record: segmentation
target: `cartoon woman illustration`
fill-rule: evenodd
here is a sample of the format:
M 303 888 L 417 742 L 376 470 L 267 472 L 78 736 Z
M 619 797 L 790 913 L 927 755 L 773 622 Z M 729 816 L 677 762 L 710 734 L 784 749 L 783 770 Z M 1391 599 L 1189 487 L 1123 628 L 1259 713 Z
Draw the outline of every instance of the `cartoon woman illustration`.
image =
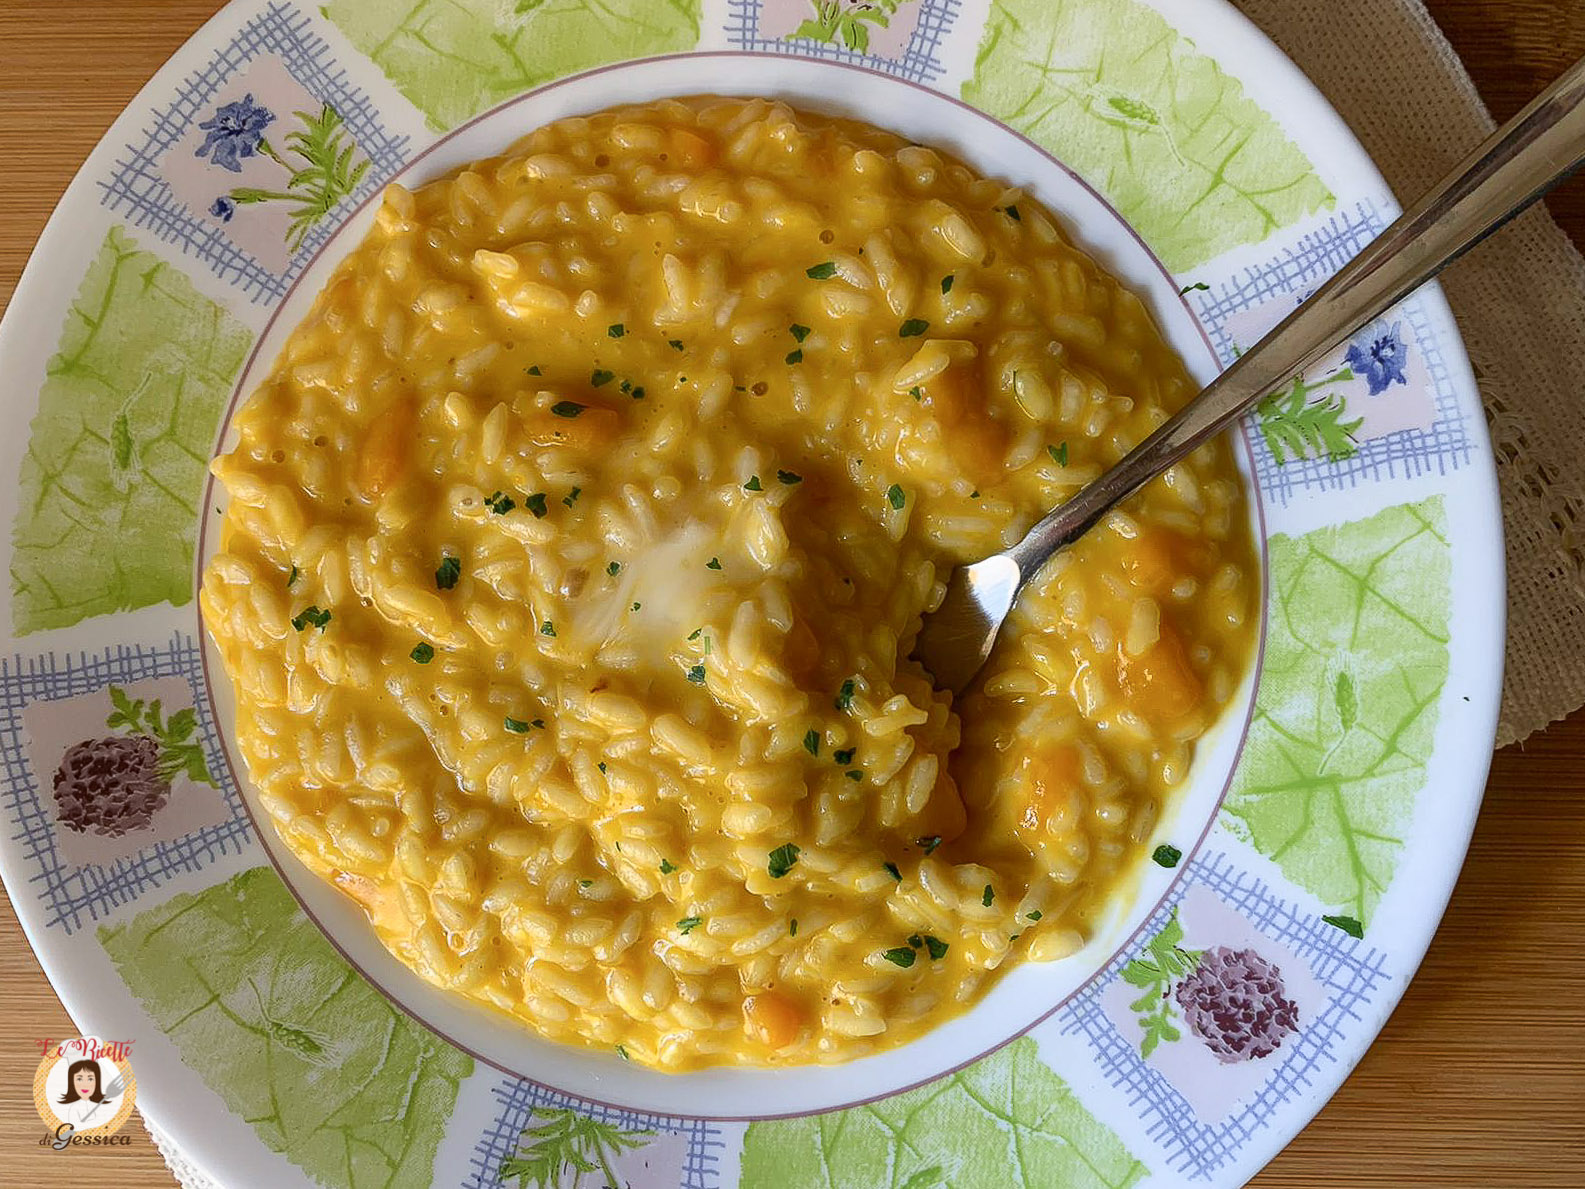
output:
M 71 1062 L 67 1072 L 67 1091 L 58 1101 L 68 1109 L 56 1113 L 79 1130 L 104 1125 L 113 1117 L 113 1101 L 121 1095 L 124 1089 L 124 1078 L 118 1073 L 107 1088 L 102 1088 L 99 1063 L 92 1058 Z

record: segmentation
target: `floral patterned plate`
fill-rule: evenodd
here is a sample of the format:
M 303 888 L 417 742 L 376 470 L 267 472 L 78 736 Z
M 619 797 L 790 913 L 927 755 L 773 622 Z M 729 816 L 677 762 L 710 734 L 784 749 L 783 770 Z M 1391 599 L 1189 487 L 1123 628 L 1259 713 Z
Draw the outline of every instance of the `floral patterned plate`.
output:
M 1102 257 L 1148 295 L 1163 326 L 1202 377 L 1247 346 L 1393 217 L 1393 199 L 1354 139 L 1293 67 L 1222 0 L 336 0 L 238 0 L 202 29 L 139 95 L 92 155 L 45 232 L 0 329 L 0 369 L 19 432 L 0 443 L 12 586 L 0 674 L 0 871 L 45 969 L 85 1032 L 134 1040 L 140 1104 L 196 1168 L 224 1184 L 617 1186 L 705 1189 L 982 1189 L 1243 1183 L 1312 1116 L 1369 1044 L 1413 973 L 1446 902 L 1477 810 L 1495 724 L 1503 631 L 1502 549 L 1493 469 L 1473 380 L 1441 294 L 1424 290 L 1259 409 L 1243 428 L 1267 557 L 1268 617 L 1248 718 L 1230 725 L 1209 779 L 1198 777 L 1160 834 L 1133 905 L 1093 950 L 886 1067 L 673 1079 L 514 1041 L 402 977 L 256 827 L 227 744 L 227 690 L 211 687 L 193 593 L 212 503 L 204 472 L 230 408 L 388 179 L 482 155 L 530 125 L 643 90 L 765 89 L 848 105 L 927 140 L 980 139 L 975 163 L 1031 183 Z

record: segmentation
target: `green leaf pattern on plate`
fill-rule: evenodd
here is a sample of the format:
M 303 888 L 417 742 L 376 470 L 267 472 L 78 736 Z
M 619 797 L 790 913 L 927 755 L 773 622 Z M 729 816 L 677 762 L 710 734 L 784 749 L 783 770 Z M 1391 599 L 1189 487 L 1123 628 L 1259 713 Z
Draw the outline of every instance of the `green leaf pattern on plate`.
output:
M 1174 983 L 1195 971 L 1204 951 L 1182 949 L 1184 933 L 1178 918 L 1178 910 L 1175 906 L 1162 930 L 1147 941 L 1141 954 L 1126 964 L 1120 971 L 1122 979 L 1143 992 L 1130 1006 L 1137 1018 L 1143 1033 L 1140 1055 L 1147 1058 L 1163 1042 L 1174 1042 L 1182 1037 L 1177 1025 L 1180 1017 L 1171 996 Z
M 454 1107 L 459 1085 L 473 1070 L 473 1061 L 398 1012 L 338 955 L 269 868 L 259 866 L 195 895 L 183 894 L 120 925 L 100 928 L 99 939 L 127 985 L 182 1056 L 238 1117 L 247 1120 L 265 1144 L 325 1184 L 362 1188 L 430 1184 L 437 1146 Z
M 258 149 L 288 172 L 284 191 L 242 186 L 229 191 L 229 198 L 240 205 L 280 201 L 292 204 L 286 238 L 290 252 L 299 251 L 309 232 L 355 190 L 371 164 L 366 157 L 357 158 L 358 148 L 347 132 L 342 117 L 331 104 L 323 103 L 317 116 L 301 111 L 293 113 L 301 127 L 287 133 L 283 142 L 292 161 L 261 137 Z
M 1269 542 L 1272 606 L 1264 662 L 1249 738 L 1222 819 L 1326 905 L 1366 923 L 1392 878 L 1410 824 L 1415 796 L 1424 783 L 1449 662 L 1450 556 L 1441 496 L 1389 508 L 1367 519 L 1298 536 L 1276 535 Z
M 1364 419 L 1343 420 L 1349 410 L 1344 397 L 1335 391 L 1327 392 L 1332 386 L 1354 379 L 1351 369 L 1344 368 L 1313 383 L 1307 383 L 1302 376 L 1295 376 L 1286 390 L 1269 395 L 1256 406 L 1256 421 L 1275 462 L 1280 466 L 1292 459 L 1324 457 L 1335 462 L 1353 457 L 1359 451 L 1354 437 Z M 1313 402 L 1310 398 L 1317 392 L 1324 394 Z
M 192 599 L 195 523 L 208 455 L 222 407 L 253 336 L 219 305 L 198 294 L 186 277 L 134 242 L 121 228 L 111 228 L 69 311 L 57 353 L 50 361 L 20 473 L 20 494 L 11 567 L 14 623 L 18 633 L 68 626 L 86 618 L 166 602 L 182 606 Z
M 1134 0 L 993 0 L 973 77 L 963 88 L 964 99 L 1033 138 L 1098 188 L 1174 271 L 1186 270 L 1237 246 L 1255 242 L 1335 201 L 1309 161 L 1268 114 L 1245 95 L 1243 87 L 1152 9 Z
M 649 1129 L 625 1130 L 615 1123 L 585 1115 L 572 1108 L 536 1107 L 523 1131 L 518 1150 L 503 1161 L 498 1176 L 503 1183 L 515 1178 L 519 1189 L 528 1189 L 531 1178 L 536 1189 L 584 1189 L 583 1174 L 601 1174 L 603 1185 L 613 1187 L 624 1184 L 610 1161 L 621 1153 L 643 1147 L 655 1133 Z
M 745 1135 L 739 1189 L 1005 1189 L 1118 1189 L 1138 1183 L 1148 1172 L 1110 1129 L 1097 1120 L 1057 1075 L 1040 1061 L 1035 1041 L 1023 1037 L 973 1066 L 904 1094 L 839 1112 L 749 1124 Z
M 803 21 L 789 36 L 787 40 L 806 39 L 826 44 L 841 43 L 844 47 L 859 53 L 867 53 L 870 46 L 869 24 L 886 29 L 903 0 L 868 0 L 862 3 L 854 3 L 850 0 L 811 0 L 815 15 Z
M 369 55 L 436 129 L 444 130 L 521 92 L 576 72 L 627 59 L 694 48 L 700 36 L 701 0 L 333 0 L 321 10 L 360 50 Z

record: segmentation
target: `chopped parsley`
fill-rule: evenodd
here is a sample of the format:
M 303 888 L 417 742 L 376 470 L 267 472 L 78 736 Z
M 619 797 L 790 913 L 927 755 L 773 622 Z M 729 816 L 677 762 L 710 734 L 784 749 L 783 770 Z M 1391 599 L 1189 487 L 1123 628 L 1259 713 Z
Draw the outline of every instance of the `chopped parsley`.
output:
M 687 638 L 688 641 L 692 641 L 697 639 L 702 635 L 703 629 L 702 627 L 694 630 Z
M 606 568 L 607 574 L 614 577 L 620 572 L 622 567 L 620 562 L 614 560 L 609 562 Z
M 644 399 L 645 393 L 645 389 L 641 386 L 633 387 L 630 394 L 632 399 L 639 400 Z
M 1021 222 L 1021 214 L 1016 205 L 1010 204 L 1003 209 L 1008 216 L 1015 221 Z
M 923 391 L 921 386 L 915 385 L 909 389 L 909 394 L 917 401 L 922 401 Z
M 1185 295 L 1191 292 L 1200 291 L 1210 292 L 1210 286 L 1206 283 L 1202 281 L 1191 284 L 1180 289 L 1180 295 Z
M 893 509 L 901 510 L 906 502 L 906 496 L 903 490 L 899 485 L 894 483 L 887 490 L 886 497 Z
M 946 294 L 950 292 L 955 282 L 955 274 L 948 274 L 941 279 L 940 288 L 942 294 Z
M 631 1059 L 626 1049 L 622 1044 L 619 1043 L 615 1045 L 615 1049 L 619 1056 L 625 1061 L 630 1061 Z
M 663 859 L 658 867 L 661 874 L 670 874 L 675 872 L 679 869 L 667 859 Z
M 743 484 L 744 489 L 753 492 L 758 492 L 764 490 L 759 477 L 757 474 L 752 476 L 747 482 Z
M 678 351 L 682 351 L 685 349 L 684 344 L 680 339 L 671 339 L 667 341 L 669 346 Z
M 914 964 L 916 956 L 914 949 L 905 945 L 884 951 L 881 956 L 887 961 L 892 963 L 901 968 L 905 969 L 909 968 Z
M 1183 853 L 1177 848 L 1169 844 L 1162 844 L 1155 848 L 1152 854 L 1153 861 L 1164 868 L 1175 868 L 1180 861 Z
M 843 774 L 850 780 L 856 782 L 861 782 L 863 778 L 863 771 L 855 770 L 849 770 Z
M 706 672 L 703 662 L 690 667 L 686 674 L 687 680 L 693 683 L 702 684 L 705 682 Z
M 497 515 L 503 515 L 513 510 L 516 506 L 515 499 L 497 490 L 485 499 L 484 503 L 491 512 Z
M 1325 915 L 1321 918 L 1324 922 L 1337 928 L 1356 939 L 1362 938 L 1364 930 L 1362 923 L 1355 918 L 1341 915 Z
M 911 318 L 902 323 L 899 329 L 899 337 L 904 338 L 922 336 L 929 328 L 929 322 L 923 319 Z
M 787 365 L 795 365 L 803 362 L 803 352 L 801 348 L 790 352 L 785 356 L 784 361 Z
M 600 369 L 596 369 L 592 371 L 590 380 L 591 386 L 598 388 L 603 386 L 615 379 L 614 373 L 608 370 Z
M 565 400 L 558 402 L 551 407 L 551 412 L 557 416 L 570 419 L 578 417 L 585 410 L 586 406 L 575 401 Z
M 835 763 L 842 766 L 851 765 L 857 748 L 847 748 L 849 749 L 838 750 L 833 752 L 833 759 Z
M 327 610 L 322 610 L 316 605 L 312 605 L 290 620 L 295 630 L 302 633 L 309 625 L 323 630 L 332 618 L 332 613 Z
M 722 570 L 722 564 L 717 556 L 714 556 L 706 563 L 706 567 L 713 570 Z
M 546 494 L 541 492 L 526 496 L 522 505 L 537 518 L 542 518 L 546 516 L 548 511 Z
M 917 950 L 923 947 L 923 940 L 917 933 L 911 935 L 906 939 L 908 943 L 913 949 Z
M 451 589 L 455 587 L 461 573 L 461 560 L 456 557 L 443 555 L 442 560 L 435 573 L 435 581 L 438 589 Z
M 810 279 L 821 280 L 831 279 L 836 273 L 836 266 L 834 262 L 827 261 L 808 268 L 805 273 Z
M 289 589 L 299 580 L 300 572 L 297 566 L 293 564 L 285 586 Z
M 578 881 L 580 888 L 586 888 L 591 887 L 594 881 L 591 879 L 581 879 Z
M 802 477 L 799 473 L 779 469 L 777 472 L 777 478 L 782 484 L 791 486 L 802 482 Z
M 530 730 L 530 724 L 525 721 L 516 719 L 510 716 L 505 716 L 504 721 L 505 729 L 513 733 L 524 734 Z
M 703 923 L 701 917 L 695 916 L 691 916 L 679 920 L 676 925 L 681 934 L 686 935 Z
M 613 339 L 621 339 L 625 334 L 625 326 L 621 322 L 612 324 L 608 328 L 608 336 Z
M 531 365 L 525 369 L 527 374 L 533 376 L 541 376 L 542 374 L 541 368 L 537 365 Z
M 540 634 L 554 638 L 557 634 L 553 621 L 547 620 L 541 624 Z
M 992 905 L 995 898 L 995 893 L 991 884 L 985 884 L 982 895 L 982 905 L 988 907 Z
M 642 605 L 640 602 L 635 601 L 631 606 L 631 611 L 636 612 L 640 610 Z
M 607 772 L 607 766 L 606 762 L 602 760 L 597 763 L 598 770 L 603 774 Z
M 806 733 L 803 740 L 803 745 L 806 751 L 813 756 L 818 756 L 820 744 L 820 733 L 815 729 L 811 728 Z
M 835 708 L 841 711 L 851 710 L 855 693 L 856 684 L 852 677 L 843 682 L 834 700 Z
M 1047 445 L 1048 452 L 1055 463 L 1061 467 L 1067 467 L 1069 459 L 1069 449 L 1068 442 L 1064 441 L 1055 446 Z
M 888 861 L 883 863 L 883 867 L 892 877 L 896 881 L 901 882 L 902 877 L 899 869 L 896 864 Z
M 932 836 L 922 837 L 915 840 L 916 844 L 921 847 L 926 855 L 930 855 L 938 848 L 942 841 L 941 836 Z
M 410 651 L 410 658 L 420 664 L 427 664 L 431 662 L 435 654 L 435 650 L 431 644 L 426 641 L 421 641 Z
M 1032 910 L 1026 914 L 1027 919 L 1033 922 L 1037 922 L 1042 919 L 1043 913 L 1039 910 Z
M 563 498 L 562 503 L 569 508 L 573 507 L 576 501 L 581 494 L 581 487 L 573 486 L 566 497 Z
M 796 844 L 787 843 L 769 852 L 767 867 L 768 874 L 775 879 L 783 878 L 798 861 L 801 850 Z
M 802 344 L 812 331 L 810 327 L 795 323 L 789 328 L 792 335 L 798 343 Z
M 795 917 L 790 920 L 789 936 L 796 937 L 798 930 L 798 921 Z
M 926 935 L 924 939 L 925 945 L 930 957 L 934 961 L 939 961 L 945 956 L 949 948 L 948 944 L 931 935 Z

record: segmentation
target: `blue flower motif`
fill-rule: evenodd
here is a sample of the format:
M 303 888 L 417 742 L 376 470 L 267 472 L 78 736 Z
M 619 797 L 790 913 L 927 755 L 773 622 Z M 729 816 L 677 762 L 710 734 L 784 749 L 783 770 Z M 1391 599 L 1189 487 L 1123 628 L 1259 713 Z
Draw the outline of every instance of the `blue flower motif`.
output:
M 1393 323 L 1389 328 L 1385 322 L 1377 320 L 1351 343 L 1345 357 L 1355 374 L 1366 378 L 1370 396 L 1381 395 L 1392 383 L 1407 384 L 1405 372 L 1409 352 L 1401 334 L 1401 323 Z
M 264 129 L 276 119 L 275 114 L 255 103 L 249 92 L 243 99 L 219 107 L 213 117 L 199 124 L 199 128 L 207 132 L 206 138 L 196 151 L 198 158 L 208 156 L 213 163 L 232 172 L 241 172 L 241 159 L 255 155 L 263 139 Z
M 230 222 L 236 210 L 236 203 L 229 197 L 223 196 L 216 199 L 209 209 L 210 214 L 217 217 L 223 222 Z

